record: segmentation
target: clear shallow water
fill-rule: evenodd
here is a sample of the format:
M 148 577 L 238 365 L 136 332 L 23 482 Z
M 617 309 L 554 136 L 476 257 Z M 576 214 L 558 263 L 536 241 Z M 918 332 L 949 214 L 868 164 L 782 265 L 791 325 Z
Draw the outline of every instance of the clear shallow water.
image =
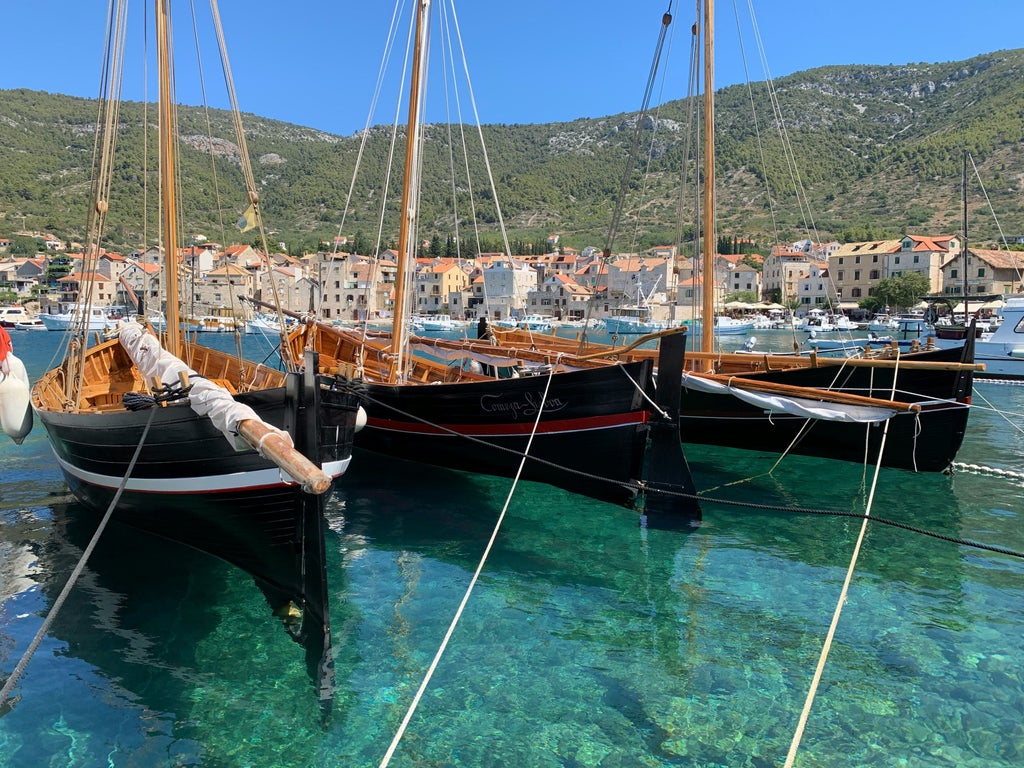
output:
M 518 487 L 479 583 L 391 766 L 779 766 L 784 761 L 849 562 L 860 522 L 708 503 L 700 526 L 685 530 L 641 530 L 634 513 L 532 484 Z M 264 599 L 248 577 L 213 559 L 118 528 L 110 529 L 19 685 L 20 701 L 0 722 L 0 766 L 376 766 L 381 761 L 464 594 L 511 483 L 359 456 L 330 505 L 329 559 L 338 689 L 331 722 L 323 727 L 298 648 L 268 614 Z M 875 524 L 869 531 L 796 763 L 801 766 L 1018 766 L 1024 763 L 1024 638 L 1022 561 Z M 39 425 L 21 447 L 0 442 L 0 671 L 12 671 L 87 543 L 95 524 L 67 495 Z M 1023 550 L 1021 482 L 962 472 L 950 477 L 884 471 L 876 493 L 873 514 L 950 535 Z M 698 486 L 713 498 L 847 510 L 862 509 L 871 475 L 855 465 L 803 458 L 788 458 L 768 476 L 776 457 L 695 446 L 686 451 Z M 980 384 L 975 402 L 1006 410 L 1016 428 L 992 411 L 976 410 L 959 460 L 1023 472 L 1024 387 Z M 19 335 L 14 347 L 35 375 L 51 360 L 56 334 Z

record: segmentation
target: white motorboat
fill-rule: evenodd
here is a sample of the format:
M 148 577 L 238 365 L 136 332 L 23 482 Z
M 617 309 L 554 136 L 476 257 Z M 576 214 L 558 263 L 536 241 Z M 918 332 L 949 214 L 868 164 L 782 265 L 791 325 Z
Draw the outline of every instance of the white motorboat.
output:
M 0 327 L 9 328 L 15 328 L 18 323 L 27 323 L 32 321 L 33 317 L 22 305 L 13 305 L 12 306 L 0 307 Z
M 976 375 L 986 378 L 1013 379 L 1024 379 L 1024 295 L 1005 296 L 1005 305 L 1001 311 L 1002 320 L 993 332 L 985 333 L 975 340 L 975 362 L 985 364 L 985 371 Z M 964 341 L 938 338 L 935 343 L 942 348 L 955 348 L 963 345 Z
M 51 331 L 65 331 L 70 328 L 74 328 L 84 321 L 87 331 L 109 331 L 115 329 L 121 320 L 125 318 L 124 307 L 114 306 L 94 306 L 86 307 L 76 304 L 70 304 L 67 312 L 59 313 L 41 313 L 38 317 L 47 329 Z

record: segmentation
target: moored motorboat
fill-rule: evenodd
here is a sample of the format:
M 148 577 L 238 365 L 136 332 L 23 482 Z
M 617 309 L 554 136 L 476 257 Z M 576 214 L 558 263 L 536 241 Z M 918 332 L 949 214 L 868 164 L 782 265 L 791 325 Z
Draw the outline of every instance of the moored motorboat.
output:
M 0 327 L 11 329 L 16 327 L 20 323 L 26 324 L 35 321 L 34 316 L 30 313 L 21 305 L 4 306 L 0 307 Z
M 51 313 L 45 312 L 38 315 L 38 319 L 42 321 L 47 330 L 53 331 L 66 332 L 84 324 L 87 331 L 105 332 L 116 328 L 119 322 L 126 317 L 124 307 L 87 305 L 75 303 L 68 305 L 65 311 Z
M 44 331 L 48 330 L 44 323 L 38 318 L 34 318 L 28 321 L 15 323 L 14 330 L 23 331 Z
M 979 335 L 973 332 L 973 340 L 976 361 L 984 366 L 983 376 L 987 378 L 1011 380 L 1024 378 L 1024 295 L 1009 295 L 1004 298 L 1005 304 L 1001 311 L 1002 320 L 994 331 Z M 944 339 L 940 337 L 935 343 L 940 347 L 957 349 L 965 344 L 966 339 Z M 969 330 L 964 336 L 972 336 Z

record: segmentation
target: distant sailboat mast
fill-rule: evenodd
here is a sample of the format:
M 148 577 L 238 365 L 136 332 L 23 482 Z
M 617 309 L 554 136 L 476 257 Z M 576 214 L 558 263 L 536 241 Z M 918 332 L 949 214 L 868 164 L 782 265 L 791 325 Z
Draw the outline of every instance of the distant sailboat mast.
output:
M 967 166 L 968 150 L 964 148 L 962 162 L 962 207 L 963 229 L 961 246 L 963 258 L 963 275 L 962 280 L 963 290 L 964 312 L 963 324 L 965 329 L 969 327 L 968 286 L 968 218 L 967 195 Z

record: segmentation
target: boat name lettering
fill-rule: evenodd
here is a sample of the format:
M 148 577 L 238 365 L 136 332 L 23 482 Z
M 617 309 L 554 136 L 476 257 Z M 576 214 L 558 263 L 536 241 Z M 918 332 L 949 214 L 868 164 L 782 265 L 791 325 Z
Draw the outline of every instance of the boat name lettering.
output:
M 541 396 L 530 391 L 513 400 L 508 399 L 503 395 L 485 395 L 481 397 L 481 408 L 484 412 L 495 413 L 506 413 L 511 414 L 512 418 L 517 420 L 521 417 L 535 417 L 540 407 Z M 549 412 L 564 409 L 569 404 L 558 398 L 550 398 L 543 402 L 543 410 Z

